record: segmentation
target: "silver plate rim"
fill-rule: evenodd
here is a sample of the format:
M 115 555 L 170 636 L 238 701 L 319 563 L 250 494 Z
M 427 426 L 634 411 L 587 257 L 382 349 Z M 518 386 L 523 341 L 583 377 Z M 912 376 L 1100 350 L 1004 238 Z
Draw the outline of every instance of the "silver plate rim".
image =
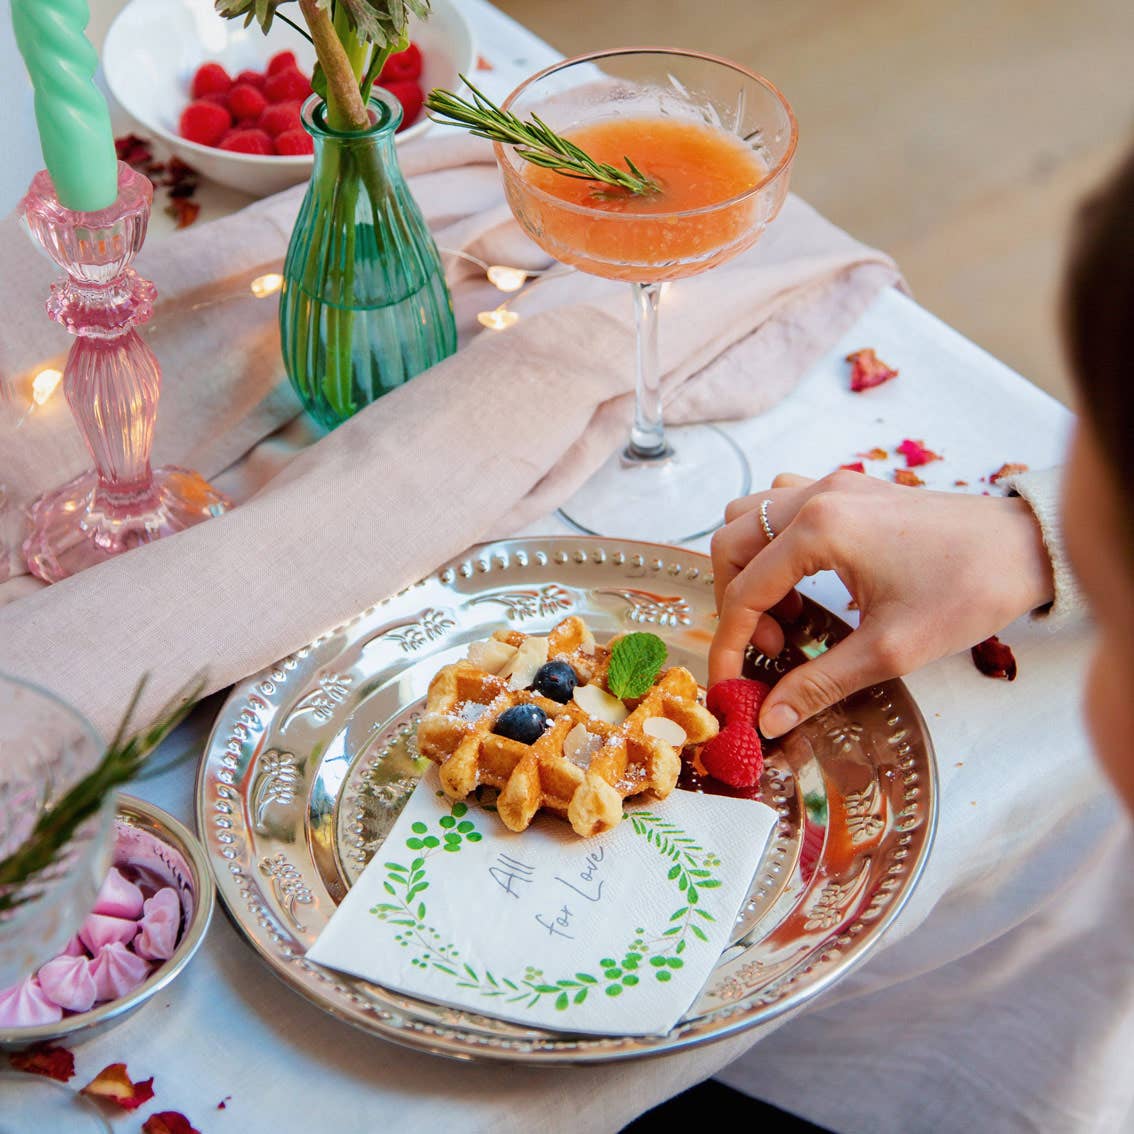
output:
M 309 975 L 318 968 L 293 950 L 274 951 L 240 908 L 238 888 L 224 868 L 210 823 L 206 794 L 212 782 L 210 760 L 226 721 L 257 683 L 290 660 L 305 657 L 322 643 L 429 584 L 451 582 L 457 571 L 467 578 L 496 557 L 503 562 L 518 554 L 543 555 L 545 566 L 569 566 L 571 555 L 616 554 L 623 548 L 639 559 L 651 558 L 659 570 L 669 556 L 699 567 L 702 582 L 712 583 L 711 561 L 705 553 L 677 546 L 626 539 L 553 535 L 514 538 L 476 544 L 411 585 L 383 598 L 279 662 L 267 666 L 234 685 L 214 721 L 195 780 L 196 823 L 222 908 L 233 926 L 279 980 L 331 1016 L 359 1030 L 412 1049 L 463 1062 L 518 1063 L 545 1066 L 621 1063 L 703 1047 L 754 1029 L 801 1007 L 863 964 L 907 906 L 924 873 L 936 839 L 939 814 L 939 777 L 932 737 L 920 708 L 902 681 L 895 679 L 873 689 L 892 689 L 901 695 L 910 726 L 916 729 L 925 756 L 917 770 L 924 779 L 921 817 L 916 826 L 922 837 L 915 860 L 902 867 L 902 884 L 889 894 L 866 939 L 854 953 L 832 964 L 825 953 L 789 979 L 792 989 L 769 1004 L 753 1004 L 751 997 L 712 1013 L 719 1018 L 711 1028 L 694 1033 L 683 1032 L 683 1023 L 662 1037 L 589 1037 L 514 1027 L 548 1047 L 516 1048 L 511 1041 L 493 1042 L 455 1024 L 442 1028 L 419 1020 L 413 1029 L 393 1023 L 362 994 L 348 992 L 352 984 L 365 988 L 365 983 L 337 973 Z M 348 995 L 356 1010 L 344 1006 L 319 988 L 320 983 L 338 984 Z M 844 621 L 813 600 L 804 599 L 845 633 L 850 629 Z M 415 1002 L 412 997 L 400 997 L 410 1010 Z

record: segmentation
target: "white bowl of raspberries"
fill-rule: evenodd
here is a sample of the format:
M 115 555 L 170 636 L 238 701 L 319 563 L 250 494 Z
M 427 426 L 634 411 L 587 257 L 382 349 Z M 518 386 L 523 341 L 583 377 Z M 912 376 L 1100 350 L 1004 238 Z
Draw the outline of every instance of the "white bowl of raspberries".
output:
M 286 22 L 276 18 L 266 36 L 255 23 L 245 28 L 242 20 L 227 20 L 218 15 L 211 0 L 130 0 L 108 30 L 102 52 L 103 69 L 111 94 L 143 131 L 207 179 L 254 196 L 262 197 L 307 180 L 312 166 L 312 140 L 300 123 L 299 106 L 311 92 L 310 79 L 316 58 L 311 44 Z M 403 104 L 403 122 L 395 139 L 401 143 L 420 135 L 431 125 L 421 103 L 425 92 L 435 86 L 457 89 L 460 73 L 471 74 L 476 58 L 471 29 L 454 0 L 433 0 L 429 20 L 410 23 L 410 48 L 389 59 L 379 82 Z

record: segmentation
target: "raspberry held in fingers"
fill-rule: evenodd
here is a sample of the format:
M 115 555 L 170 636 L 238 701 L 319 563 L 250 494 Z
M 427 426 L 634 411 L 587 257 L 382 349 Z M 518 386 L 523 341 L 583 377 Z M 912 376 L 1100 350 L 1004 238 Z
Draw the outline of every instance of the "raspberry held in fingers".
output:
M 762 682 L 744 678 L 733 678 L 715 683 L 707 693 L 706 706 L 717 718 L 721 725 L 725 726 L 739 720 L 755 725 L 760 707 L 770 689 Z
M 717 736 L 706 743 L 700 752 L 701 764 L 714 778 L 736 787 L 751 787 L 759 782 L 763 766 L 762 746 L 756 726 L 760 708 L 770 689 L 765 683 L 748 678 L 733 678 L 715 683 L 708 691 L 706 705 L 722 726 Z

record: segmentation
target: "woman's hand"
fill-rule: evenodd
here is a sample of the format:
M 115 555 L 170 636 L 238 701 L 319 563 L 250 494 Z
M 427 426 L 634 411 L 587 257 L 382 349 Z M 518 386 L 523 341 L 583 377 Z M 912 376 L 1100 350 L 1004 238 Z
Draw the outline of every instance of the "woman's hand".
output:
M 842 643 L 781 677 L 762 707 L 759 725 L 765 736 L 774 737 L 859 689 L 903 674 L 987 638 L 1024 613 L 1053 599 L 1051 564 L 1031 508 L 1020 498 L 975 496 L 900 486 L 854 472 L 841 471 L 817 481 L 786 473 L 776 478 L 771 489 L 733 502 L 726 511 L 726 523 L 711 539 L 719 624 L 709 652 L 709 683 L 738 675 L 749 641 L 772 657 L 782 648 L 783 635 L 771 614 L 790 616 L 800 607 L 793 588 L 806 577 L 827 569 L 835 571 L 857 602 L 861 623 Z M 760 503 L 768 498 L 767 516 L 776 537 L 769 543 L 760 520 Z

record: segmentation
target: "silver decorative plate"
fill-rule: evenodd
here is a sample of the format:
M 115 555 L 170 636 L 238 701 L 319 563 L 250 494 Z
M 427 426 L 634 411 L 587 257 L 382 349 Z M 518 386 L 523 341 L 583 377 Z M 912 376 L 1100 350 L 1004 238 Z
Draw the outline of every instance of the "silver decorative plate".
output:
M 936 821 L 936 775 L 931 743 L 917 706 L 899 680 L 872 687 L 825 712 L 768 749 L 762 796 L 781 816 L 730 941 L 696 1003 L 673 1031 L 654 1037 L 604 1037 L 539 1030 L 409 997 L 320 967 L 304 957 L 339 902 L 383 841 L 425 766 L 413 747 L 414 729 L 429 681 L 439 667 L 463 655 L 468 644 L 505 625 L 542 633 L 568 613 L 581 613 L 601 640 L 625 629 L 650 629 L 667 640 L 670 662 L 686 665 L 702 681 L 715 617 L 710 560 L 701 554 L 659 545 L 578 537 L 548 537 L 486 544 L 234 687 L 214 726 L 197 781 L 197 822 L 223 903 L 241 932 L 280 978 L 332 1015 L 395 1042 L 449 1057 L 549 1064 L 602 1062 L 656 1055 L 720 1039 L 774 1018 L 817 994 L 865 958 L 908 899 L 926 861 Z M 787 629 L 788 644 L 780 658 L 750 657 L 751 674 L 770 680 L 844 637 L 850 627 L 807 599 L 802 617 Z

